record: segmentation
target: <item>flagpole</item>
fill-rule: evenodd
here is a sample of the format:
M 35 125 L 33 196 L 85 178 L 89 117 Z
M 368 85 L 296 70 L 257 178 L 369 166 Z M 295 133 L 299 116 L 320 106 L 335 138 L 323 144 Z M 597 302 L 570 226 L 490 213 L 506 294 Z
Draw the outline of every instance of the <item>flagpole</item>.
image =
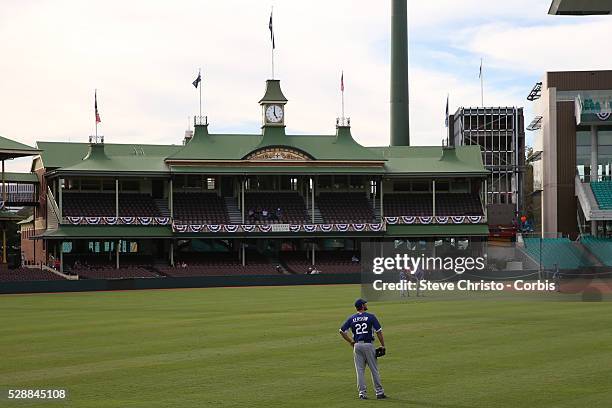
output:
M 200 78 L 199 89 L 199 110 L 200 122 L 202 119 L 202 85 L 201 80 Z M 201 78 L 201 68 L 199 68 L 199 73 L 198 77 Z
M 95 128 L 95 141 L 97 144 L 98 136 L 98 129 L 97 110 L 97 89 L 95 89 L 95 109 L 96 111 L 94 112 Z
M 342 101 L 342 124 L 344 127 L 345 123 L 345 111 L 344 92 L 344 86 L 343 75 L 343 71 L 342 73 L 342 87 L 341 91 Z
M 451 139 L 450 141 L 451 136 L 450 131 L 450 93 L 447 93 L 446 117 L 447 142 L 447 146 L 451 146 Z
M 483 75 L 483 59 L 481 58 L 480 74 L 481 88 L 481 104 L 484 109 L 484 94 Z
M 274 69 L 274 53 L 275 49 L 274 38 L 273 27 L 271 32 L 272 38 L 272 49 L 271 53 L 272 73 L 272 78 L 273 80 L 275 76 Z M 271 12 L 271 22 L 273 25 L 273 7 L 272 5 Z

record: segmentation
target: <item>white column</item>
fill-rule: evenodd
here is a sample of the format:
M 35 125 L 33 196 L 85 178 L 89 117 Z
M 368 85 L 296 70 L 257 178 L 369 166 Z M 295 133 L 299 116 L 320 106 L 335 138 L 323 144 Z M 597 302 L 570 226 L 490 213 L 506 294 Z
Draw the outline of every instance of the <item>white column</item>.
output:
M 245 211 L 244 207 L 245 203 L 245 186 L 246 180 L 242 178 L 241 185 L 241 199 L 240 197 L 241 205 L 240 203 L 241 211 L 241 217 L 242 223 L 244 226 L 245 222 Z
M 64 272 L 64 268 L 63 251 L 63 241 L 60 241 L 60 252 L 59 256 L 60 260 L 60 265 L 59 272 L 63 273 Z
M 598 174 L 598 132 L 598 128 L 596 125 L 592 125 L 591 128 L 591 181 L 599 181 Z
M 242 266 L 245 266 L 246 264 L 246 255 L 245 246 L 244 242 L 241 243 L 242 257 Z
M 381 177 L 380 184 L 380 222 L 382 225 L 384 218 L 384 209 L 383 211 L 384 205 L 383 197 L 384 195 L 383 190 L 383 186 L 384 182 L 382 178 Z
M 314 213 L 315 207 L 315 177 L 311 177 L 312 188 L 311 191 L 311 200 L 312 198 L 311 205 L 311 212 L 312 224 L 316 223 L 315 222 L 315 211 Z M 313 249 L 313 255 L 314 253 L 314 247 Z
M 436 180 L 432 180 L 432 197 L 433 195 L 432 204 L 432 209 L 433 211 L 432 214 L 434 218 L 436 215 Z
M 308 198 L 308 184 L 304 182 L 304 178 L 302 178 L 302 190 L 304 194 L 304 198 L 306 203 L 306 210 L 309 210 L 310 208 L 310 201 Z
M 59 177 L 59 186 L 58 193 L 59 207 L 58 205 L 59 211 L 59 216 L 60 222 L 62 222 L 63 214 L 63 197 L 62 199 L 63 193 L 63 179 Z
M 591 172 L 590 170 L 591 177 L 591 181 L 595 182 L 599 181 L 599 177 L 598 152 L 598 127 L 595 125 L 591 125 Z M 598 233 L 598 222 L 592 219 L 591 224 L 591 234 L 596 237 Z
M 315 244 L 313 241 L 312 246 L 312 254 L 311 256 L 312 266 L 315 266 Z
M 175 266 L 174 257 L 174 240 L 171 240 L 170 243 L 170 264 L 173 268 Z
M 119 181 L 117 178 L 115 181 L 115 189 L 116 213 L 116 217 L 119 218 Z
M 171 219 L 173 219 L 173 180 L 174 179 L 170 178 L 169 183 L 169 190 L 168 194 L 169 206 L 169 210 Z

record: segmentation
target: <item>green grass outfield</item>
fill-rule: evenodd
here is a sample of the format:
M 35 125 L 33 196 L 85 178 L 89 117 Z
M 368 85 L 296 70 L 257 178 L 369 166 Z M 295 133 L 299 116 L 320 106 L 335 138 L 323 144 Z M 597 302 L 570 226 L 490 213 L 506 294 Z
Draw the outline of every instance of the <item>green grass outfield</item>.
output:
M 67 388 L 70 395 L 68 402 L 0 402 L 0 407 L 178 407 L 327 407 L 383 406 L 445 408 L 500 407 L 609 408 L 612 404 L 612 303 L 530 302 L 478 300 L 438 302 L 428 299 L 372 304 L 369 310 L 378 315 L 383 325 L 389 354 L 381 360 L 381 374 L 389 401 L 358 401 L 351 350 L 338 334 L 338 327 L 352 311 L 352 303 L 359 294 L 359 286 L 326 286 L 198 289 L 0 296 L 0 388 Z

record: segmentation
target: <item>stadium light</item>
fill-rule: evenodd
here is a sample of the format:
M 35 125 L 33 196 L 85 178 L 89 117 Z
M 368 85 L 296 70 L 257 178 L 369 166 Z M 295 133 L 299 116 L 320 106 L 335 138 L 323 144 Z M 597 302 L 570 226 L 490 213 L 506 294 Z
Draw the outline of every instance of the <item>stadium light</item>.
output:
M 612 14 L 612 3 L 608 0 L 553 0 L 549 12 L 550 15 L 571 15 L 575 16 L 586 15 L 607 15 Z

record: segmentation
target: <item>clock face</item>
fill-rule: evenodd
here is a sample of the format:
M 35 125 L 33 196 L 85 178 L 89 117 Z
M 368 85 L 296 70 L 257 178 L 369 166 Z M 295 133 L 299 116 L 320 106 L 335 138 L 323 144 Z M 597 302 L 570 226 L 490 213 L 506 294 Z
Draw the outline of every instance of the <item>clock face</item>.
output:
M 265 114 L 266 118 L 269 123 L 281 123 L 283 119 L 284 114 L 283 109 L 280 105 L 271 105 L 266 108 Z

